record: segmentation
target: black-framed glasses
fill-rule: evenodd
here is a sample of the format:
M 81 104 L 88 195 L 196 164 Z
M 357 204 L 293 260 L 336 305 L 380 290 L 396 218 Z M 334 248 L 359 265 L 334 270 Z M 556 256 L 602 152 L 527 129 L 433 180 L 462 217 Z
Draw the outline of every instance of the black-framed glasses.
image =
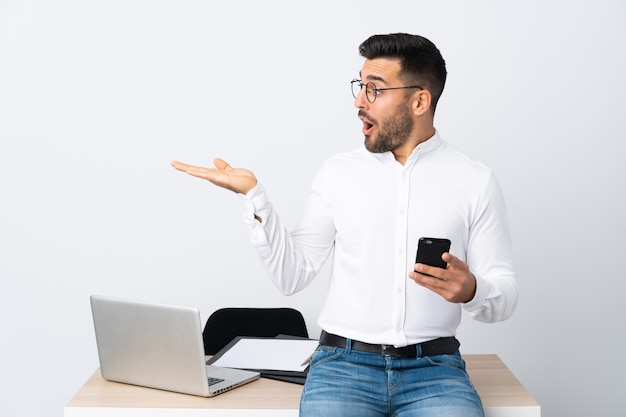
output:
M 397 87 L 381 88 L 377 88 L 373 82 L 369 82 L 364 84 L 361 79 L 353 79 L 351 82 L 351 89 L 353 97 L 356 99 L 365 85 L 366 96 L 367 100 L 371 103 L 375 102 L 377 96 L 381 94 L 382 91 L 389 90 L 416 88 L 422 90 L 424 88 L 418 85 Z

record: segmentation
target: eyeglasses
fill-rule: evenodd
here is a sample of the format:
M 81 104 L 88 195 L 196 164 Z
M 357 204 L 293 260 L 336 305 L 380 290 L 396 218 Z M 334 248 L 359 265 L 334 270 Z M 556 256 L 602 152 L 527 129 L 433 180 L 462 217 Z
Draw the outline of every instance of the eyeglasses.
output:
M 351 82 L 351 90 L 355 100 L 365 85 L 366 97 L 370 103 L 374 103 L 378 95 L 380 95 L 382 91 L 388 90 L 392 90 L 414 88 L 422 90 L 424 89 L 418 85 L 397 87 L 383 88 L 377 88 L 373 82 L 369 82 L 365 84 L 359 79 L 353 79 Z

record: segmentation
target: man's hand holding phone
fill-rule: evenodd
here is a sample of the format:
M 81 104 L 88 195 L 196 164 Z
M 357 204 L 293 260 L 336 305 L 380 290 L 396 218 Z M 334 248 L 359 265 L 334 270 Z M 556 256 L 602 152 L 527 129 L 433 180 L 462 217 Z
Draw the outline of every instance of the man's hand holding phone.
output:
M 409 278 L 428 289 L 437 293 L 449 302 L 456 303 L 466 303 L 473 299 L 476 289 L 476 279 L 465 262 L 449 253 L 450 241 L 446 239 L 426 238 L 420 238 L 414 270 L 409 273 Z

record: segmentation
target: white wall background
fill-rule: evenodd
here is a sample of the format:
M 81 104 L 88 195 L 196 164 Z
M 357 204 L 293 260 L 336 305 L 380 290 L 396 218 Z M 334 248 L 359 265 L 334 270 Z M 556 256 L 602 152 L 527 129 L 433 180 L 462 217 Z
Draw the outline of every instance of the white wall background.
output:
M 466 153 L 487 163 L 497 172 L 507 200 L 521 288 L 521 302 L 514 318 L 502 324 L 486 325 L 465 320 L 459 331 L 463 353 L 498 353 L 542 406 L 544 417 L 617 416 L 625 410 L 624 308 L 626 277 L 624 270 L 626 194 L 624 112 L 626 108 L 626 3 L 619 1 L 344 1 L 233 1 L 229 2 L 129 0 L 87 1 L 0 0 L 0 416 L 61 416 L 66 403 L 98 365 L 87 296 L 97 293 L 200 306 L 204 318 L 221 306 L 292 306 L 304 311 L 311 333 L 317 335 L 316 319 L 327 283 L 327 270 L 307 291 L 289 298 L 280 295 L 265 276 L 241 219 L 242 205 L 237 196 L 171 169 L 171 159 L 209 165 L 216 155 L 256 172 L 288 225 L 295 224 L 306 188 L 323 159 L 363 142 L 348 83 L 361 67 L 357 45 L 371 34 L 401 31 L 424 34 L 438 45 L 447 61 L 450 78 L 435 121 L 443 137 Z

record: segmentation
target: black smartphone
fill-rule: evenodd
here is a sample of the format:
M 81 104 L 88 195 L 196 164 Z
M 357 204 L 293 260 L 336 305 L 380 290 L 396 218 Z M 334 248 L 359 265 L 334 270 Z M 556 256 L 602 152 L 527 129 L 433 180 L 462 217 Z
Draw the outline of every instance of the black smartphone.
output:
M 418 242 L 418 247 L 416 257 L 416 263 L 420 263 L 445 269 L 447 265 L 445 261 L 442 260 L 442 254 L 450 251 L 451 242 L 449 239 L 439 238 L 435 238 L 421 237 Z

